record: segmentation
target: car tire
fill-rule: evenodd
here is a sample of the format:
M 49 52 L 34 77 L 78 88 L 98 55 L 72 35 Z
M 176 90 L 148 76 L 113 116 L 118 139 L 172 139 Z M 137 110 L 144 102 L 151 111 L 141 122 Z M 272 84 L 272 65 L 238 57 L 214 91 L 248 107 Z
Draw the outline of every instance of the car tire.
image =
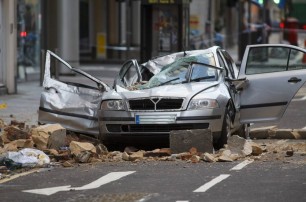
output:
M 224 114 L 223 124 L 222 125 L 222 129 L 220 137 L 216 143 L 214 147 L 218 150 L 224 147 L 224 146 L 227 142 L 228 137 L 231 135 L 231 130 L 232 122 L 230 116 L 230 109 L 227 108 Z

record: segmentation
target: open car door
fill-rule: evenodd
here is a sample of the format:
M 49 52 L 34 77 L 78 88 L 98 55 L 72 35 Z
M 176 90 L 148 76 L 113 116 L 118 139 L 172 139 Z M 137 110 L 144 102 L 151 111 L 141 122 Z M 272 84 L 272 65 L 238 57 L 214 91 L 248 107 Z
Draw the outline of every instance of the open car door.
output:
M 240 108 L 241 114 L 240 123 L 253 123 L 267 121 L 278 121 L 283 115 L 291 100 L 306 81 L 306 65 L 305 61 L 306 57 L 306 50 L 295 46 L 280 44 L 282 45 L 261 44 L 263 45 L 251 45 L 246 47 L 239 74 L 240 79 L 245 78 L 248 83 L 244 89 L 240 92 Z
M 46 57 L 44 78 L 43 85 L 43 90 L 41 95 L 38 120 L 40 124 L 51 123 L 58 123 L 69 130 L 93 135 L 96 136 L 99 134 L 97 112 L 101 102 L 103 92 L 111 89 L 108 86 L 98 79 L 79 69 L 74 68 L 51 51 L 47 51 Z M 69 78 L 64 79 L 53 78 L 51 74 L 51 69 L 56 65 L 67 68 L 75 74 L 81 75 L 78 83 L 69 82 Z

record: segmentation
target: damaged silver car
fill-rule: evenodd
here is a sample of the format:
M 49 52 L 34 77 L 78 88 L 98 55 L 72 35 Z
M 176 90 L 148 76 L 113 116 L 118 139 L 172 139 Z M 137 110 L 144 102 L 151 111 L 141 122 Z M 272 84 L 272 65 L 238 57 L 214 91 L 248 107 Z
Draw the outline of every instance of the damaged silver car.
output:
M 140 65 L 136 60 L 130 60 L 124 63 L 116 78 L 112 87 L 110 87 L 98 79 L 78 69 L 72 67 L 58 56 L 50 51 L 47 52 L 43 87 L 39 111 L 39 123 L 60 123 L 69 130 L 95 135 L 105 142 L 141 137 L 149 138 L 158 137 L 168 137 L 171 130 L 210 129 L 214 138 L 215 146 L 220 148 L 226 143 L 227 139 L 234 131 L 239 131 L 243 136 L 249 123 L 276 121 L 281 118 L 292 98 L 305 82 L 306 76 L 305 49 L 290 45 L 276 44 L 248 45 L 239 71 L 230 55 L 224 50 L 217 46 L 207 49 L 174 53 L 152 59 Z M 52 58 L 59 61 L 62 65 L 87 78 L 89 82 L 79 83 L 73 83 L 56 79 L 51 77 Z M 90 80 L 94 85 L 89 85 Z

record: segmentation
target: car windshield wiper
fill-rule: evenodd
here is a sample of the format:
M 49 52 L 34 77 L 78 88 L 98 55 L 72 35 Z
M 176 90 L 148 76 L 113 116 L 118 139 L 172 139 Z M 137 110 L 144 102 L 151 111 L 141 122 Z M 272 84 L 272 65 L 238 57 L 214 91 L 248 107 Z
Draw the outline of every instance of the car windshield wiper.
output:
M 181 77 L 176 77 L 178 78 L 171 79 L 162 83 L 161 83 L 158 85 L 156 86 L 161 86 L 176 80 L 179 80 L 180 78 Z
M 200 77 L 193 79 L 190 80 L 190 82 L 194 81 L 198 81 L 206 79 L 211 79 L 216 77 L 214 76 L 206 76 L 204 77 Z

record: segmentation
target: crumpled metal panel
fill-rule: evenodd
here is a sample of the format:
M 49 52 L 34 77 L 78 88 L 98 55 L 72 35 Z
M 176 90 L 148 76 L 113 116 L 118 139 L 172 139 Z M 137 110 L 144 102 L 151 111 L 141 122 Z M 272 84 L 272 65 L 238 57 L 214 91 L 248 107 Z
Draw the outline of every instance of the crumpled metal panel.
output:
M 97 111 L 100 105 L 103 93 L 99 90 L 90 89 L 86 88 L 69 85 L 66 84 L 51 78 L 50 69 L 50 54 L 47 53 L 44 80 L 43 85 L 44 89 L 41 94 L 40 103 L 40 107 L 38 119 L 40 123 L 60 123 L 61 125 L 69 130 L 90 134 L 97 136 L 99 133 L 98 124 Z

